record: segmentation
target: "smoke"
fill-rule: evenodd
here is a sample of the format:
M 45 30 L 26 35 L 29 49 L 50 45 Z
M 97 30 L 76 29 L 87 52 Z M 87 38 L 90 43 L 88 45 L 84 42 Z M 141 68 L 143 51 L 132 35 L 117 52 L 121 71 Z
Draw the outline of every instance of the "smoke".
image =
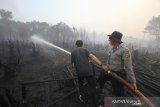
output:
M 42 43 L 46 45 L 50 46 L 56 49 L 66 53 L 66 54 L 70 55 L 72 54 L 68 51 L 64 49 L 53 44 L 41 38 L 36 35 L 34 35 L 30 38 L 35 42 L 40 43 Z

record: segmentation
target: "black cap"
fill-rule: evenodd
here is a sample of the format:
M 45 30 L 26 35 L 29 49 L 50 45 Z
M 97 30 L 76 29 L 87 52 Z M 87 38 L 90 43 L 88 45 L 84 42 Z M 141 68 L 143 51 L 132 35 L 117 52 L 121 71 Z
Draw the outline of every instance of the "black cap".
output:
M 111 38 L 121 43 L 124 43 L 121 41 L 123 34 L 117 31 L 115 31 L 110 35 L 108 35 L 110 39 Z

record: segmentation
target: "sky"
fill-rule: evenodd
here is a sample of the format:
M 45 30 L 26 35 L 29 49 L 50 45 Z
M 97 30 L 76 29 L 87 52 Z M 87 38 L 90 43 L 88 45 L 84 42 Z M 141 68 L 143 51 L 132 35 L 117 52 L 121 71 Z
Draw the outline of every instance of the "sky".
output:
M 144 29 L 147 25 L 149 20 L 154 16 L 156 16 L 160 15 L 160 0 L 0 0 L 0 9 L 5 9 L 3 10 L 11 11 L 13 14 L 13 19 L 19 21 L 27 22 L 28 21 L 32 21 L 34 20 L 42 22 L 46 22 L 52 25 L 53 25 L 60 22 L 64 22 L 70 26 L 74 26 L 77 28 L 84 28 L 90 32 L 95 32 L 99 33 L 110 34 L 115 30 L 122 32 L 125 35 L 137 38 L 143 38 L 144 36 L 144 32 L 143 34 Z

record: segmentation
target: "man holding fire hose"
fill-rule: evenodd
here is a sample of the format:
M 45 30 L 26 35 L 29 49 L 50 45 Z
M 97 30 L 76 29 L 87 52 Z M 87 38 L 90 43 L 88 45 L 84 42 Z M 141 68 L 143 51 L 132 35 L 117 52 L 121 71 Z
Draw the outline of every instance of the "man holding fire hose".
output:
M 108 58 L 106 66 L 105 67 L 103 66 L 106 72 L 110 70 L 112 72 L 116 73 L 116 74 L 124 79 L 127 79 L 128 82 L 131 83 L 132 87 L 136 90 L 137 89 L 135 75 L 133 71 L 132 60 L 131 54 L 128 48 L 121 46 L 121 43 L 124 43 L 121 41 L 122 35 L 123 37 L 122 33 L 118 32 L 119 31 L 114 31 L 111 35 L 107 35 L 109 36 L 109 40 L 110 44 L 112 47 L 111 52 L 110 50 Z M 114 78 L 108 75 L 107 77 L 105 73 L 101 74 L 99 80 L 100 84 L 100 88 L 102 89 L 104 85 L 106 80 L 110 80 L 111 81 L 113 90 L 116 97 L 124 97 L 125 95 L 124 85 L 120 82 Z
M 78 78 L 79 88 L 80 94 L 79 98 L 81 101 L 84 100 L 84 91 L 83 86 L 84 80 L 85 78 L 87 82 L 88 82 L 90 94 L 91 94 L 92 102 L 93 106 L 96 107 L 97 107 L 96 91 L 95 84 L 95 80 L 93 75 L 92 68 L 90 64 L 89 59 L 93 60 L 96 64 L 102 66 L 102 67 L 104 66 L 105 67 L 99 59 L 88 51 L 88 50 L 82 47 L 83 45 L 83 41 L 81 40 L 77 40 L 76 43 L 76 48 L 71 54 L 71 63 L 74 63 L 74 65 L 76 69 Z

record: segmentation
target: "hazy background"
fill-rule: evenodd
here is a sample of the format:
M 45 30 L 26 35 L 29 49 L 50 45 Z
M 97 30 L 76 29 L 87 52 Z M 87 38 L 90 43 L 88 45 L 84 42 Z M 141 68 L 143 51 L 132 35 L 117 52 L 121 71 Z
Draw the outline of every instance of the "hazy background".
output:
M 144 29 L 146 26 L 148 22 L 153 16 L 157 17 L 160 12 L 160 0 L 1 0 L 0 5 L 1 9 L 7 10 L 12 12 L 13 14 L 13 19 L 25 22 L 28 21 L 36 20 L 49 23 L 49 24 L 53 25 L 59 22 L 64 22 L 68 25 L 70 26 L 74 26 L 77 28 L 85 27 L 86 30 L 92 32 L 94 31 L 98 33 L 109 34 L 113 32 L 114 30 L 118 30 L 122 32 L 124 35 L 131 36 L 137 38 L 144 38 Z

